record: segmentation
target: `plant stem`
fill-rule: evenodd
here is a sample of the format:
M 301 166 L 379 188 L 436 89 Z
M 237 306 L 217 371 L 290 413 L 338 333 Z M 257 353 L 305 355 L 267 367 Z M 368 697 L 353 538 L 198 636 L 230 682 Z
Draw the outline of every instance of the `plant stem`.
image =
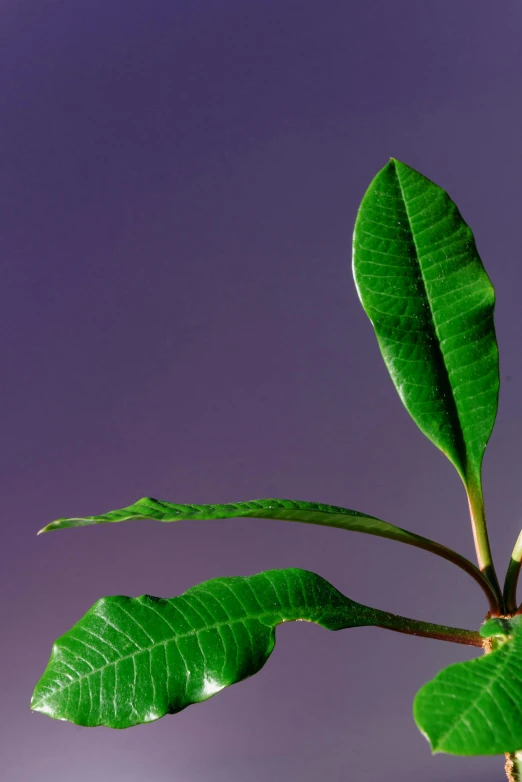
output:
M 517 610 L 517 602 L 516 593 L 518 580 L 522 562 L 522 531 L 519 535 L 513 550 L 506 575 L 504 587 L 504 596 L 505 608 L 508 613 L 515 613 Z
M 372 623 L 379 627 L 397 632 L 456 643 L 479 647 L 483 647 L 483 640 L 478 632 L 464 629 L 435 624 L 407 618 L 371 608 L 372 618 Z
M 511 782 L 521 782 L 522 778 L 522 752 L 517 752 L 515 753 L 506 753 L 506 758 L 505 769 L 508 781 Z
M 508 781 L 509 782 L 522 782 L 522 751 L 518 751 L 513 753 L 505 753 L 506 762 L 504 767 Z M 499 648 L 499 640 L 493 636 L 483 639 L 483 648 L 485 654 L 489 654 Z
M 497 616 L 504 611 L 503 598 L 493 562 L 487 530 L 485 514 L 484 502 L 480 486 L 470 484 L 467 491 L 474 541 L 478 564 L 481 571 L 490 584 L 497 598 L 498 608 L 490 616 Z

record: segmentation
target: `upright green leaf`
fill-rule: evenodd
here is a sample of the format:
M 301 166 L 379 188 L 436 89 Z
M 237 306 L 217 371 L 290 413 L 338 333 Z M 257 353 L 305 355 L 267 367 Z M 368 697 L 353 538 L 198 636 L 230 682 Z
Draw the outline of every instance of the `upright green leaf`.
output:
M 522 616 L 517 616 L 510 620 L 491 619 L 482 626 L 480 633 L 482 637 L 493 639 L 495 650 L 480 658 L 447 667 L 419 691 L 414 702 L 414 715 L 417 725 L 430 741 L 434 753 L 441 752 L 458 755 L 490 755 L 516 752 L 522 748 Z
M 374 327 L 384 360 L 402 401 L 419 428 L 452 461 L 466 485 L 479 489 L 483 454 L 495 421 L 499 386 L 498 353 L 493 321 L 494 291 L 478 254 L 472 232 L 445 191 L 413 169 L 392 158 L 370 184 L 359 209 L 353 239 L 353 271 L 361 302 Z
M 95 516 L 60 518 L 46 525 L 38 534 L 60 529 L 119 522 L 136 519 L 153 519 L 163 522 L 173 522 L 192 519 L 206 520 L 238 517 L 249 518 L 266 518 L 313 524 L 360 532 L 402 542 L 433 553 L 457 565 L 474 578 L 486 593 L 491 607 L 495 607 L 495 597 L 489 584 L 475 565 L 458 553 L 438 543 L 374 517 L 360 512 L 336 506 L 296 500 L 276 499 L 263 499 L 226 504 L 180 505 L 146 497 L 129 506 Z
M 331 630 L 372 625 L 469 644 L 477 644 L 477 633 L 407 619 L 366 607 L 348 599 L 321 577 L 303 569 L 271 570 L 251 577 L 216 578 L 190 589 L 182 596 L 166 599 L 144 596 L 137 598 L 119 596 L 100 599 L 74 627 L 55 642 L 48 665 L 34 692 L 31 707 L 56 719 L 68 720 L 80 725 L 122 728 L 156 720 L 168 713 L 178 712 L 193 703 L 204 701 L 227 686 L 251 676 L 262 668 L 274 648 L 276 625 L 290 621 L 311 621 Z

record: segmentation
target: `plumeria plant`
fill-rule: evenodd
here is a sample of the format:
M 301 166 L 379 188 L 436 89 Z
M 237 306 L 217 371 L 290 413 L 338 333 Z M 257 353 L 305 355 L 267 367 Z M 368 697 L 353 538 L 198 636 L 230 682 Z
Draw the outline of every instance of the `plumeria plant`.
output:
M 421 688 L 412 706 L 416 723 L 434 751 L 466 756 L 505 754 L 508 780 L 522 780 L 522 608 L 517 605 L 516 590 L 522 558 L 522 533 L 515 546 L 501 589 L 493 563 L 486 524 L 481 475 L 483 456 L 496 418 L 499 384 L 498 353 L 493 320 L 495 292 L 480 260 L 472 232 L 446 192 L 427 178 L 394 158 L 372 180 L 358 211 L 353 238 L 353 271 L 359 298 L 373 326 L 384 361 L 403 404 L 419 428 L 454 464 L 467 494 L 478 565 L 441 544 L 362 512 L 320 503 L 282 499 L 264 499 L 213 505 L 179 505 L 146 497 L 125 508 L 94 516 L 57 519 L 40 532 L 137 519 L 155 519 L 162 522 L 239 517 L 267 518 L 327 526 L 383 537 L 428 551 L 465 570 L 486 596 L 486 619 L 478 631 L 425 623 L 352 602 L 321 576 L 302 569 L 271 570 L 251 576 L 212 579 L 172 598 L 111 596 L 98 600 L 79 622 L 55 642 L 47 667 L 34 691 L 31 709 L 83 726 L 127 728 L 176 713 L 261 670 L 275 646 L 275 627 L 284 622 L 304 620 L 335 630 L 373 625 L 391 630 L 477 647 L 485 653 L 474 659 L 448 666 Z

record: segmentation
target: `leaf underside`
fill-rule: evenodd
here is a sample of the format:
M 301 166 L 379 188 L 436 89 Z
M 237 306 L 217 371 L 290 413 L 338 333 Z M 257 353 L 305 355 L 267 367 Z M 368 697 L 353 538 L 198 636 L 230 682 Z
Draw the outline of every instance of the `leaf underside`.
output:
M 493 320 L 494 290 L 481 262 L 472 232 L 445 191 L 413 169 L 393 158 L 377 175 L 369 186 L 359 209 L 353 239 L 353 272 L 360 299 L 374 327 L 383 358 L 401 399 L 411 416 L 425 435 L 448 456 L 467 485 L 479 486 L 482 458 L 496 418 L 499 384 L 498 353 Z
M 146 497 L 129 506 L 98 515 L 81 517 L 60 518 L 46 525 L 38 534 L 54 530 L 134 520 L 152 519 L 163 522 L 174 522 L 184 520 L 215 520 L 231 518 L 259 518 L 274 519 L 311 524 L 364 533 L 401 542 L 435 554 L 458 565 L 480 583 L 483 579 L 479 570 L 468 560 L 456 552 L 436 542 L 372 516 L 342 507 L 303 501 L 271 498 L 223 504 L 177 504 Z
M 135 598 L 117 596 L 100 599 L 74 627 L 56 641 L 47 667 L 34 692 L 31 709 L 80 725 L 122 728 L 156 720 L 168 713 L 178 712 L 191 704 L 205 700 L 224 688 L 257 673 L 263 666 L 275 646 L 275 628 L 279 623 L 302 620 L 315 623 L 332 630 L 380 623 L 385 614 L 351 601 L 321 577 L 303 569 L 271 570 L 251 577 L 216 578 L 191 588 L 181 596 L 165 599 L 146 596 Z
M 497 649 L 480 658 L 447 667 L 420 689 L 414 701 L 414 717 L 419 728 L 429 740 L 434 753 L 442 752 L 457 755 L 490 755 L 516 752 L 522 748 L 522 617 L 518 616 L 509 621 L 493 619 L 483 625 L 481 635 L 486 638 L 496 637 Z
M 239 517 L 276 519 L 325 526 L 369 534 L 394 540 L 430 550 L 434 547 L 441 551 L 445 548 L 427 539 L 382 520 L 363 513 L 336 506 L 296 500 L 278 499 L 265 499 L 223 504 L 177 504 L 146 497 L 129 506 L 94 516 L 63 518 L 55 520 L 43 528 L 40 533 L 61 529 L 142 519 L 152 519 L 163 522 L 174 522 L 184 520 L 213 520 Z

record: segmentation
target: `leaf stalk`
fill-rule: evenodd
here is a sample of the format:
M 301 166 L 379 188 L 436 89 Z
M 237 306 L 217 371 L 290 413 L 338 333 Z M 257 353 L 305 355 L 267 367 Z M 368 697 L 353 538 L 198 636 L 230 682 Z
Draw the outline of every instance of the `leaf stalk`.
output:
M 498 616 L 504 613 L 504 602 L 502 593 L 493 562 L 487 529 L 484 503 L 481 488 L 472 486 L 467 489 L 467 493 L 472 527 L 474 541 L 478 565 L 480 570 L 490 585 L 496 599 L 496 603 L 490 614 L 492 616 Z
M 379 627 L 397 632 L 439 640 L 478 647 L 482 647 L 483 640 L 478 632 L 469 630 L 425 622 L 396 615 L 381 611 L 374 610 L 375 615 L 374 620 L 375 625 Z

